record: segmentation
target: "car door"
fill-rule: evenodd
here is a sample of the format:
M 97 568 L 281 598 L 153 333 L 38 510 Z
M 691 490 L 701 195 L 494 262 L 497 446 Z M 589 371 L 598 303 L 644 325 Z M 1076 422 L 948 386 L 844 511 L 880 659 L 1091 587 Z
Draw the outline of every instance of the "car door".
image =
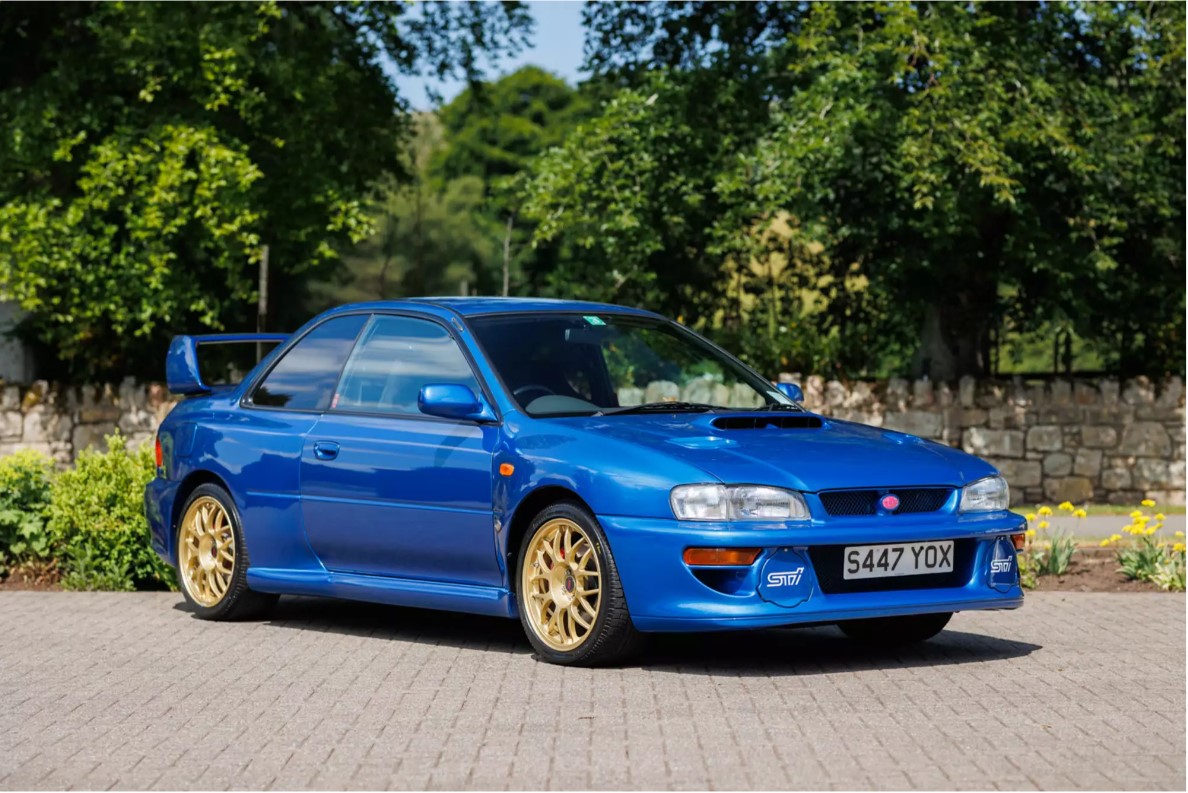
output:
M 496 424 L 432 417 L 420 413 L 416 401 L 422 386 L 432 383 L 458 383 L 482 393 L 471 364 L 446 325 L 426 317 L 388 314 L 373 315 L 346 364 L 332 403 L 306 438 L 302 454 L 301 489 L 306 532 L 311 546 L 328 570 L 480 585 L 500 585 L 501 578 L 497 562 L 492 509 L 492 457 L 498 430 Z

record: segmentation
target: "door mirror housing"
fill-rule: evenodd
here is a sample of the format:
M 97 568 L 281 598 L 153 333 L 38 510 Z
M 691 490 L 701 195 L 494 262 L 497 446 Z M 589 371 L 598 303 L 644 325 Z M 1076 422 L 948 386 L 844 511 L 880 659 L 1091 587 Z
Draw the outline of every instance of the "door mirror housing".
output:
M 783 394 L 796 403 L 802 403 L 804 399 L 803 391 L 799 385 L 791 383 L 779 383 L 776 388 Z
M 422 387 L 418 395 L 418 408 L 422 413 L 443 418 L 485 420 L 494 420 L 494 414 L 488 405 L 467 386 L 459 384 L 429 384 Z

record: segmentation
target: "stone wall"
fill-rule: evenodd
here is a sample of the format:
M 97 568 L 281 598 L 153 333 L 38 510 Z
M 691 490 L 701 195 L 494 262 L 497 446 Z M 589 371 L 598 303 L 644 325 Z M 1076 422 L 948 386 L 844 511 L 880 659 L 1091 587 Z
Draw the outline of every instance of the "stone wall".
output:
M 1175 377 L 1157 386 L 1142 377 L 1123 384 L 1110 380 L 1037 383 L 964 379 L 955 386 L 924 380 L 844 383 L 815 376 L 781 375 L 780 380 L 802 384 L 807 407 L 823 414 L 902 431 L 950 444 L 993 461 L 1010 481 L 1014 503 L 1062 501 L 1131 504 L 1149 496 L 1164 504 L 1185 503 L 1185 402 L 1183 382 Z M 161 384 L 140 385 L 128 380 L 117 386 L 54 389 L 41 382 L 29 387 L 6 386 L 0 390 L 0 456 L 22 448 L 39 449 L 66 465 L 85 447 L 102 447 L 104 435 L 118 429 L 134 442 L 148 441 L 175 401 Z
M 1164 504 L 1185 504 L 1185 402 L 1183 382 L 1174 377 L 1157 386 L 1143 377 L 1121 384 L 1114 380 L 1026 383 L 1021 380 L 980 382 L 964 377 L 954 389 L 947 384 L 895 379 L 882 383 L 826 381 L 818 376 L 780 375 L 780 381 L 800 383 L 807 407 L 823 414 L 902 431 L 952 445 L 992 461 L 1011 483 L 1013 503 L 1061 502 L 1134 504 L 1148 496 Z
M 138 384 L 128 378 L 119 386 L 86 386 L 75 389 L 53 389 L 42 380 L 28 387 L 4 386 L 0 389 L 0 456 L 22 449 L 33 449 L 46 453 L 62 464 L 69 464 L 79 452 L 87 448 L 105 449 L 104 437 L 118 430 L 134 444 L 151 441 L 157 427 L 176 401 L 161 384 Z

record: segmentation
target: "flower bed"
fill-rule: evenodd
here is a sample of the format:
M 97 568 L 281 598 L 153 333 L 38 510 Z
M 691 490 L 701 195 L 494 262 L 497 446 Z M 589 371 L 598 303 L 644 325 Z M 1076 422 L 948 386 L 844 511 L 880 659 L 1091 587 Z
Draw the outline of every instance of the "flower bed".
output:
M 1088 548 L 1077 542 L 1075 529 L 1078 522 L 1086 516 L 1086 509 L 1065 501 L 1055 509 L 1043 505 L 1027 516 L 1026 546 L 1019 554 L 1021 576 L 1024 587 L 1034 589 L 1068 589 L 1094 591 L 1122 591 L 1158 589 L 1168 591 L 1185 591 L 1185 551 L 1184 532 L 1177 531 L 1169 538 L 1163 530 L 1165 515 L 1155 511 L 1156 501 L 1146 499 L 1128 515 L 1129 522 L 1116 533 Z

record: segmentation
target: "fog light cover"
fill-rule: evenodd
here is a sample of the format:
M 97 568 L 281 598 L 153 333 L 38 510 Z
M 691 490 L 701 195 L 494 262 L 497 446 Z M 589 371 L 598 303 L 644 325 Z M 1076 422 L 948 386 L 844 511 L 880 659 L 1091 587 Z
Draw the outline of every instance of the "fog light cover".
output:
M 1009 536 L 1000 536 L 995 541 L 990 555 L 989 568 L 989 582 L 992 588 L 1001 591 L 1006 591 L 1017 585 L 1019 580 L 1018 575 L 1017 552 L 1014 548 L 1014 544 Z

